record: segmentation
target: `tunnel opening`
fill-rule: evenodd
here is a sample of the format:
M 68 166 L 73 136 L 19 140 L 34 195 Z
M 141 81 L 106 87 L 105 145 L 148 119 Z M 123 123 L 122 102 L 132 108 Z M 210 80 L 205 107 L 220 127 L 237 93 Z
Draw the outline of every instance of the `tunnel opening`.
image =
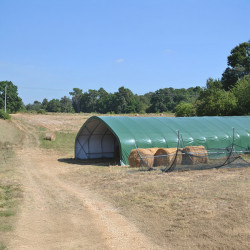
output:
M 79 132 L 76 138 L 75 145 L 75 159 L 100 159 L 102 158 L 107 159 L 112 159 L 118 162 L 120 159 L 120 147 L 119 142 L 117 138 L 107 125 L 100 120 L 94 118 L 84 125 Z

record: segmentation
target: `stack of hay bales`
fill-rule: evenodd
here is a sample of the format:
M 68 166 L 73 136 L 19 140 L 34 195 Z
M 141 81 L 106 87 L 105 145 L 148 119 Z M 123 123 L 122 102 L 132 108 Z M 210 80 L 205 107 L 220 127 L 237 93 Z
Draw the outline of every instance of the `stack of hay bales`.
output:
M 180 150 L 177 152 L 177 148 L 160 148 L 160 150 L 159 148 L 155 154 L 156 157 L 155 158 L 154 165 L 157 166 L 168 166 L 172 164 L 175 159 L 174 165 L 180 165 L 182 162 L 182 154 Z M 176 152 L 177 153 L 177 157 L 176 154 Z M 176 156 L 176 160 L 175 158 Z
M 159 148 L 148 148 L 149 151 L 150 149 L 151 154 L 154 156 L 156 152 L 157 152 Z
M 139 167 L 148 165 L 149 167 L 153 167 L 154 163 L 154 157 L 153 157 L 155 153 L 158 149 L 159 148 L 146 148 L 148 149 L 141 148 L 137 148 L 139 149 L 135 149 L 131 150 L 128 160 L 129 160 L 129 165 L 132 167 Z M 143 159 L 140 158 L 143 157 Z M 138 153 L 139 151 L 139 155 Z
M 170 166 L 172 163 L 174 166 L 179 165 L 189 165 L 208 164 L 208 155 L 207 151 L 204 146 L 187 146 L 182 149 L 173 148 L 145 148 L 147 149 L 142 148 L 134 149 L 130 152 L 129 159 L 129 165 L 132 167 L 138 167 L 147 166 L 151 167 L 156 166 Z
M 55 141 L 56 137 L 55 133 L 46 133 L 46 134 L 44 138 L 45 140 L 54 141 Z
M 207 151 L 204 146 L 187 146 L 181 151 L 184 153 L 182 157 L 182 165 L 190 165 L 203 164 L 207 164 L 208 162 L 208 155 Z

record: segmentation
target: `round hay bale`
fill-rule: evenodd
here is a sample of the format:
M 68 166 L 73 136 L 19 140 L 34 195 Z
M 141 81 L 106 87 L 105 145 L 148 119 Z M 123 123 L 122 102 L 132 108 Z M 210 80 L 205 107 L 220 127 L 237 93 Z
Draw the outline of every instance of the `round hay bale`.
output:
M 146 148 L 153 154 L 151 155 L 155 155 L 155 154 L 159 148 Z
M 56 137 L 57 136 L 53 133 L 46 133 L 45 137 L 44 138 L 45 140 L 54 141 L 55 141 Z
M 154 156 L 157 151 L 159 148 L 148 148 L 147 147 L 148 151 L 149 149 L 153 156 Z M 153 164 L 155 167 L 155 161 L 154 159 L 154 164 Z
M 159 148 L 155 154 L 155 156 L 159 156 L 154 158 L 156 159 L 155 160 L 154 165 L 157 166 L 168 166 L 175 160 L 174 165 L 180 165 L 182 162 L 182 154 L 178 152 L 176 159 L 175 158 L 176 154 L 177 148 Z
M 190 165 L 203 164 L 207 164 L 208 162 L 208 155 L 207 151 L 204 146 L 187 146 L 181 151 L 184 153 L 182 157 L 182 165 Z
M 153 167 L 154 161 L 154 156 L 151 150 L 147 149 L 140 148 L 136 149 L 131 150 L 128 160 L 129 160 L 129 165 L 132 167 L 137 167 L 146 166 L 145 163 L 150 167 Z M 140 156 L 146 158 L 141 159 Z M 138 150 L 140 155 L 139 157 L 138 152 Z

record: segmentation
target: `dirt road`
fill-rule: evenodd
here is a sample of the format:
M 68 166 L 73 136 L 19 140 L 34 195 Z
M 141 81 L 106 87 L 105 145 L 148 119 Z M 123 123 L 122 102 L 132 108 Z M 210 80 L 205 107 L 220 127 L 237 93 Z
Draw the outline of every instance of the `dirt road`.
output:
M 58 161 L 58 157 L 56 153 L 50 153 L 40 148 L 38 140 L 31 126 L 24 124 L 21 120 L 15 119 L 15 123 L 24 133 L 23 146 L 16 151 L 20 171 L 22 175 L 24 190 L 24 201 L 21 207 L 15 231 L 9 245 L 9 249 L 158 249 L 158 246 L 153 245 L 137 228 L 110 205 L 105 202 L 96 194 L 91 190 L 87 190 L 84 186 L 80 186 L 60 180 L 60 174 L 64 173 L 68 167 L 63 163 Z

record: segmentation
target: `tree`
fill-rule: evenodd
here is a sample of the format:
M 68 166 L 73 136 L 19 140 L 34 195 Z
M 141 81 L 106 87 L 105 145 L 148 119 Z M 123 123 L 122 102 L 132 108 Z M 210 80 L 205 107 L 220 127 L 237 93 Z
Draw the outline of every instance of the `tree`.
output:
M 185 103 L 183 102 L 181 103 L 176 106 L 176 111 L 175 116 L 178 117 L 191 117 L 196 115 L 196 109 L 194 105 L 195 104 L 189 103 Z
M 236 114 L 236 98 L 234 94 L 229 91 L 225 91 L 224 89 L 221 89 L 221 84 L 219 80 L 214 80 L 210 78 L 210 79 L 207 80 L 207 88 L 203 90 L 200 94 L 199 98 L 197 99 L 196 104 L 197 115 L 200 116 L 225 116 L 232 115 Z
M 48 102 L 47 109 L 48 112 L 61 112 L 61 104 L 59 99 L 52 99 L 52 100 Z
M 82 89 L 77 88 L 73 88 L 73 92 L 68 93 L 72 96 L 72 104 L 74 109 L 76 113 L 80 113 L 81 109 L 81 100 L 83 93 L 82 94 Z
M 228 66 L 222 75 L 222 79 L 221 79 L 223 86 L 225 90 L 228 90 L 234 86 L 239 79 L 246 75 L 250 75 L 250 41 L 248 41 L 240 44 L 231 50 L 231 54 L 228 57 L 228 63 L 227 61 Z
M 113 111 L 111 107 L 112 100 L 112 94 L 110 94 L 107 92 L 102 88 L 101 87 L 98 91 L 97 101 L 96 106 L 96 111 L 99 113 L 105 114 L 106 113 L 111 112 Z
M 163 89 L 160 89 L 156 91 L 152 94 L 151 99 L 150 101 L 151 105 L 147 110 L 147 112 L 151 113 L 155 113 L 169 111 L 172 107 L 173 101 L 173 97 L 172 88 L 167 88 Z
M 42 102 L 41 107 L 43 110 L 47 110 L 48 101 L 47 98 L 44 98 Z
M 137 111 L 137 101 L 135 97 L 134 96 L 133 92 L 129 89 L 122 86 L 117 90 L 119 91 L 114 93 L 113 106 L 115 113 L 136 113 Z
M 206 83 L 206 86 L 207 90 L 220 89 L 224 88 L 223 87 L 223 86 L 220 80 L 218 79 L 209 78 Z
M 140 113 L 145 113 L 148 108 L 149 110 L 149 108 L 151 104 L 150 102 L 152 94 L 153 94 L 153 92 L 149 92 L 147 93 L 139 96 L 140 100 L 140 104 L 141 108 L 140 109 Z
M 83 112 L 87 113 L 96 112 L 96 108 L 97 98 L 98 94 L 96 90 L 93 90 L 89 89 L 88 92 L 84 92 L 81 96 L 80 101 L 80 111 Z
M 61 108 L 61 112 L 66 113 L 73 113 L 74 109 L 73 108 L 71 99 L 65 96 L 61 98 L 60 103 Z
M 240 79 L 232 90 L 233 94 L 236 96 L 237 102 L 237 114 L 240 115 L 245 115 L 250 114 L 250 76 L 246 76 L 241 79 Z
M 0 108 L 4 109 L 5 91 L 5 86 L 7 86 L 7 99 L 6 97 L 7 103 L 7 111 L 10 113 L 15 113 L 22 109 L 23 105 L 22 100 L 18 95 L 18 89 L 16 85 L 15 85 L 10 81 L 0 81 Z
M 97 105 L 98 95 L 98 91 L 90 89 L 89 89 L 87 94 L 86 103 L 87 112 L 96 112 L 97 110 Z
M 196 103 L 197 115 L 200 116 L 224 116 L 235 115 L 236 113 L 236 98 L 233 93 L 223 90 L 211 91 L 207 91 L 205 90 L 201 95 L 201 96 Z
M 27 104 L 26 106 L 26 110 L 31 111 L 33 110 L 38 112 L 39 111 L 41 110 L 42 106 L 41 102 L 40 102 L 36 100 L 36 101 L 33 102 L 33 104 Z
M 231 54 L 232 55 L 228 56 L 228 65 L 232 67 L 233 68 L 237 67 L 238 65 L 244 67 L 246 72 L 247 70 L 249 73 L 250 67 L 250 40 L 247 42 L 245 42 L 240 44 L 231 50 Z
M 156 112 L 165 112 L 167 111 L 174 112 L 176 111 L 176 107 L 179 103 L 183 102 L 190 103 L 194 103 L 196 100 L 198 96 L 201 91 L 201 87 L 196 87 L 187 89 L 182 88 L 180 89 L 168 88 L 160 89 L 153 93 L 152 93 L 150 101 L 151 105 L 150 106 L 147 110 L 147 112 L 155 113 Z
M 146 113 L 146 109 L 150 106 L 150 98 L 149 100 L 148 96 L 144 95 L 134 95 L 134 97 L 136 101 L 136 112 L 139 113 Z

